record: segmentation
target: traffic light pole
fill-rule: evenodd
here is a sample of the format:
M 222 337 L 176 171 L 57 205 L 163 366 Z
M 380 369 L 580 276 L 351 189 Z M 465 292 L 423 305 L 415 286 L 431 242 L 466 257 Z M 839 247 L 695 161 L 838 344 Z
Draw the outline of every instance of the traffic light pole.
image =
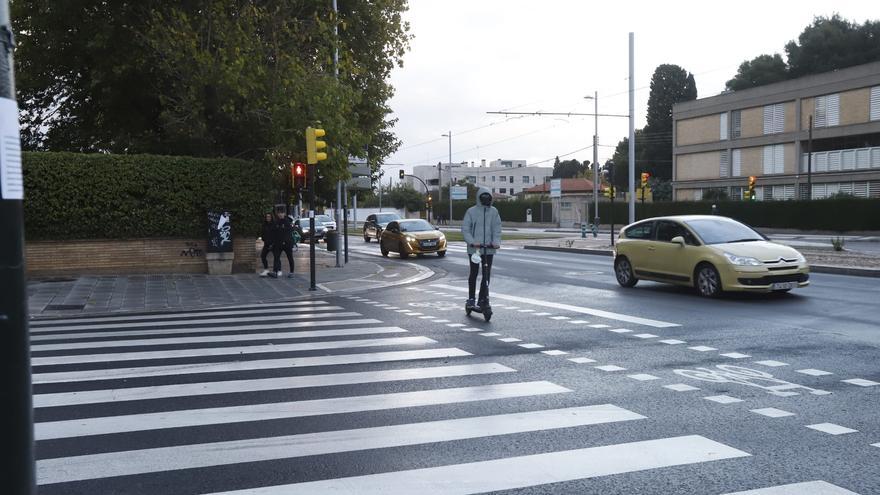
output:
M 24 263 L 23 202 L 19 195 L 12 193 L 11 182 L 2 187 L 3 181 L 9 181 L 12 174 L 0 177 L 0 278 L 3 282 L 0 286 L 0 361 L 2 365 L 2 380 L 0 400 L 3 404 L 2 425 L 4 430 L 2 453 L 6 463 L 0 482 L 7 493 L 28 495 L 36 493 L 29 340 L 28 333 L 26 288 Z M 15 122 L 14 129 L 18 128 L 17 110 L 7 111 L 15 103 L 15 92 L 12 51 L 13 43 L 8 1 L 0 0 L 0 93 L 5 109 L 0 118 Z M 18 147 L 18 138 L 16 133 L 15 142 Z
M 310 257 L 309 263 L 310 267 L 310 284 L 309 291 L 317 291 L 316 282 L 316 275 L 315 258 L 316 254 L 315 247 L 315 205 L 316 201 L 315 186 L 315 177 L 317 173 L 317 165 L 312 165 L 313 168 L 309 174 L 310 180 L 310 203 L 309 207 Z

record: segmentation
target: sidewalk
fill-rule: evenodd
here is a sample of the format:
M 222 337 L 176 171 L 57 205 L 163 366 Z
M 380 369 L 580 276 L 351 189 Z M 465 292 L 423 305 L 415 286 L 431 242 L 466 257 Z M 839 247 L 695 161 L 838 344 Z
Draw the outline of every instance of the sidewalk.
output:
M 791 245 L 805 256 L 811 267 L 811 271 L 818 273 L 831 273 L 864 276 L 880 277 L 880 253 L 854 251 L 846 249 L 842 251 L 834 251 L 829 242 L 826 246 L 820 243 L 806 243 L 774 238 L 774 242 Z M 521 246 L 526 249 L 572 252 L 586 254 L 597 254 L 610 256 L 612 248 L 608 236 L 600 234 L 599 238 L 574 236 L 570 236 L 562 238 L 548 239 L 513 240 L 505 242 L 505 246 Z
M 86 276 L 30 280 L 28 284 L 28 304 L 30 317 L 70 315 L 127 311 L 157 311 L 271 302 L 313 296 L 319 297 L 336 292 L 369 288 L 379 288 L 410 283 L 433 276 L 431 270 L 413 263 L 393 263 L 383 264 L 350 255 L 349 263 L 340 268 L 335 268 L 335 253 L 329 253 L 321 246 L 316 247 L 316 273 L 317 291 L 310 291 L 308 245 L 303 245 L 295 254 L 295 278 L 286 278 L 287 260 L 283 260 L 284 277 L 280 279 L 261 277 L 256 273 L 213 276 L 205 274 L 171 274 L 112 276 Z

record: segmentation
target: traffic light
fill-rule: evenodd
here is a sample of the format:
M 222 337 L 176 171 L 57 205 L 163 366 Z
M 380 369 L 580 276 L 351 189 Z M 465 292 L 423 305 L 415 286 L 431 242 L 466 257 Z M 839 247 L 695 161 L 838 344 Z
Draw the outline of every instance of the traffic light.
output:
M 291 172 L 293 188 L 297 190 L 305 188 L 307 184 L 306 177 L 307 179 L 306 165 L 300 162 L 297 162 L 291 165 Z
M 402 169 L 400 170 L 399 171 L 399 179 L 402 180 L 404 179 L 405 173 L 403 169 Z
M 606 197 L 610 198 L 614 197 L 614 186 L 607 186 L 603 191 L 603 195 Z
M 754 201 L 756 198 L 755 188 L 756 180 L 756 176 L 749 176 L 748 181 L 748 199 Z
M 644 188 L 648 186 L 648 180 L 650 176 L 650 174 L 646 172 L 642 172 L 644 173 L 641 173 L 641 187 Z
M 325 129 L 307 127 L 305 133 L 306 140 L 307 158 L 308 164 L 316 164 L 320 161 L 326 160 L 327 156 L 326 152 L 320 151 L 327 148 L 326 142 L 318 138 L 323 138 L 326 134 Z

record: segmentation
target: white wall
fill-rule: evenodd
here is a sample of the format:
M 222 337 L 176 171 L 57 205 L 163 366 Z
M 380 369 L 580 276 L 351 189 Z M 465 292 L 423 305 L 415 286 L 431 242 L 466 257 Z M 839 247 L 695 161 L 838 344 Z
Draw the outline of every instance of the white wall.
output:
M 368 215 L 378 213 L 396 213 L 402 218 L 405 218 L 405 212 L 401 209 L 396 209 L 392 207 L 383 207 L 380 212 L 378 207 L 374 207 L 364 208 L 358 207 L 357 212 L 357 217 L 354 216 L 354 210 L 350 208 L 348 211 L 348 220 L 355 222 L 356 225 L 362 224 Z M 350 202 L 349 207 L 353 206 Z

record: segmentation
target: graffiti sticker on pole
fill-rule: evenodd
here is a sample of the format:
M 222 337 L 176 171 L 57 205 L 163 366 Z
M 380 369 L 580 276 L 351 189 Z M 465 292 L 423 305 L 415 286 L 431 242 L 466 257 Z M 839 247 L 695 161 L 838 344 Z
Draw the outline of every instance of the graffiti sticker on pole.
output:
M 0 98 L 0 200 L 22 200 L 24 189 L 22 170 L 21 157 L 17 103 L 13 100 L 6 98 Z

